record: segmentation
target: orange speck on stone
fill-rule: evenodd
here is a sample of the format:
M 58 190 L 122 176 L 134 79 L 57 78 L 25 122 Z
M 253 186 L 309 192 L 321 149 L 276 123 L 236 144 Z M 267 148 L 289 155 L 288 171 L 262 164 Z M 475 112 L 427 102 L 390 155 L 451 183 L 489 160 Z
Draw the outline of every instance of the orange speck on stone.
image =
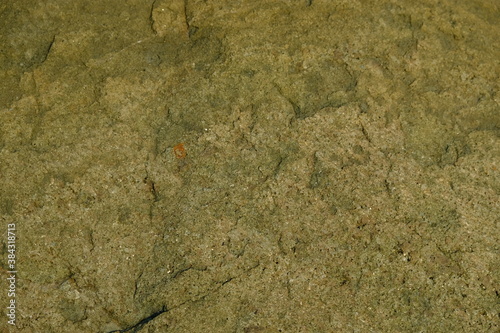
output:
M 180 143 L 173 147 L 173 151 L 176 158 L 181 159 L 185 158 L 187 154 L 183 143 Z

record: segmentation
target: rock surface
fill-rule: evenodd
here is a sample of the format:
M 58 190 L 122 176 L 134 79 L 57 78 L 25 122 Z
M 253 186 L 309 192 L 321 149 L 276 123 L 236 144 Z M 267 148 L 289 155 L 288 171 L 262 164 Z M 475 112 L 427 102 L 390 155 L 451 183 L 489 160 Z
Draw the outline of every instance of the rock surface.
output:
M 390 0 L 200 1 L 92 1 L 30 1 L 1 3 L 0 178 L 0 210 L 3 230 L 15 222 L 17 231 L 17 328 L 10 326 L 5 315 L 0 322 L 0 331 L 23 332 L 493 332 L 499 330 L 500 114 L 500 6 L 495 0 L 394 1 Z M 2 263 L 7 256 L 7 237 L 2 237 Z M 9 288 L 2 278 L 2 294 Z

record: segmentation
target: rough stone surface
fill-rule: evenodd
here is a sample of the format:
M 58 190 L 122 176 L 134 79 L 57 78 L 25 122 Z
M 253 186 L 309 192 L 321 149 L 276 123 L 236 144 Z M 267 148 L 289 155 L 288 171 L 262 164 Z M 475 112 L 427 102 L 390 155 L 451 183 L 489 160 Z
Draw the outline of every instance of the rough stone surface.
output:
M 0 210 L 3 236 L 9 223 L 17 224 L 17 328 L 8 325 L 6 315 L 0 321 L 1 332 L 239 332 L 494 332 L 499 330 L 500 276 L 500 172 L 500 6 L 496 0 L 393 1 L 387 0 L 202 1 L 198 0 L 25 1 L 0 3 L 0 87 Z M 2 238 L 2 270 L 6 275 L 7 238 Z M 177 159 L 172 148 L 183 142 L 187 156 Z M 7 290 L 6 279 L 1 279 L 2 296 Z

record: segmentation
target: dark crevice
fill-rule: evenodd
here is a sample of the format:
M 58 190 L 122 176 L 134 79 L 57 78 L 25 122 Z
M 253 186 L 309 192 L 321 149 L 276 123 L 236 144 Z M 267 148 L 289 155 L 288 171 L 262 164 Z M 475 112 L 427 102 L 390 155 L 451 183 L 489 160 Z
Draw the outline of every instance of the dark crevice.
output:
M 40 63 L 42 63 L 46 61 L 52 48 L 55 41 L 55 34 L 52 38 L 52 39 L 48 46 L 43 58 Z
M 190 18 L 188 12 L 188 0 L 184 0 L 184 7 L 183 5 L 184 13 L 184 19 L 186 27 L 186 31 L 188 31 L 188 37 L 190 37 L 190 36 L 189 32 L 191 27 L 190 26 L 190 22 L 189 24 Z
M 191 265 L 189 266 L 181 269 L 176 272 L 174 272 L 171 278 L 174 279 L 181 274 L 193 268 Z
M 162 309 L 139 321 L 138 323 L 131 326 L 127 328 L 119 330 L 114 330 L 107 333 L 123 333 L 127 332 L 134 333 L 138 332 L 148 323 L 161 314 L 167 312 L 167 310 L 165 306 L 163 306 Z
M 154 0 L 151 5 L 150 13 L 149 18 L 150 23 L 150 27 L 152 31 L 152 32 L 156 34 L 154 27 L 154 21 L 153 12 L 155 8 L 156 0 Z

